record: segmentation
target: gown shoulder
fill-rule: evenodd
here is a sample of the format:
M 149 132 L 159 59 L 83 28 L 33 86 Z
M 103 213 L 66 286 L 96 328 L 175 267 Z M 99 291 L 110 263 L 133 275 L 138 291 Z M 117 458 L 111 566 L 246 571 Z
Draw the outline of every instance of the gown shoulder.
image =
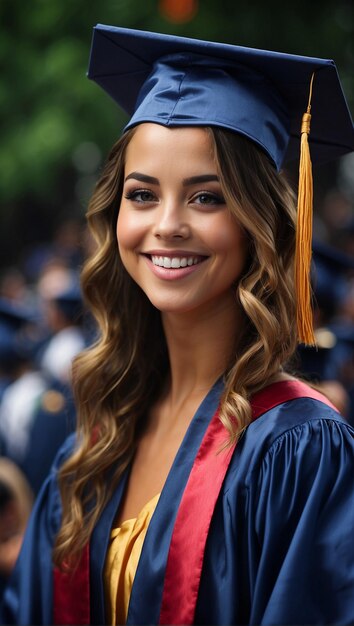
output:
M 354 429 L 332 409 L 313 400 L 302 399 L 281 407 L 260 419 L 250 427 L 242 443 L 237 470 L 238 478 L 230 481 L 226 499 L 234 520 L 239 518 L 238 507 L 241 501 L 245 509 L 248 545 L 246 549 L 251 579 L 249 623 L 266 624 L 313 624 L 328 623 L 345 624 L 354 623 L 354 491 L 353 487 L 354 465 Z

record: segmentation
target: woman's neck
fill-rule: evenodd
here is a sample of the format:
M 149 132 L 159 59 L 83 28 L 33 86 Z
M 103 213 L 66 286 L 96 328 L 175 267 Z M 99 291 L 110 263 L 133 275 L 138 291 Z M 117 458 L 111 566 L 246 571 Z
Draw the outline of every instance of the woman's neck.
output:
M 213 309 L 193 311 L 182 314 L 164 313 L 162 317 L 169 355 L 170 365 L 170 381 L 168 389 L 168 395 L 172 405 L 180 402 L 192 394 L 205 393 L 225 370 L 234 351 L 238 333 L 240 332 L 241 318 L 239 310 L 233 298 L 228 302 L 224 303 L 220 306 L 216 305 Z

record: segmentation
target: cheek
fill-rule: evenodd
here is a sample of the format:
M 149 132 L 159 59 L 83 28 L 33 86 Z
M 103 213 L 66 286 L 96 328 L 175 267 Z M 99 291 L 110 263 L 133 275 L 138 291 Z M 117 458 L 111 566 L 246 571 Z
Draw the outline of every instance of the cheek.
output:
M 232 220 L 215 226 L 214 235 L 214 241 L 215 251 L 219 254 L 219 258 L 222 259 L 222 264 L 225 280 L 229 280 L 233 281 L 240 278 L 244 272 L 247 264 L 249 245 L 249 240 L 247 235 L 243 229 L 236 223 Z
M 240 247 L 241 243 L 241 238 L 238 233 L 233 233 L 230 228 L 229 230 L 215 231 L 214 238 L 214 245 L 215 249 L 221 252 L 223 251 L 227 254 L 234 251 Z
M 142 228 L 141 223 L 139 223 L 138 215 L 127 211 L 122 206 L 118 215 L 116 232 L 117 236 L 118 246 L 120 250 L 133 250 L 138 244 L 142 235 Z
M 240 256 L 241 259 L 246 256 L 248 244 L 247 237 L 242 229 L 232 219 L 223 219 L 221 220 L 216 220 L 212 228 L 209 229 L 210 237 L 209 241 L 211 246 L 216 252 L 223 253 L 227 256 Z

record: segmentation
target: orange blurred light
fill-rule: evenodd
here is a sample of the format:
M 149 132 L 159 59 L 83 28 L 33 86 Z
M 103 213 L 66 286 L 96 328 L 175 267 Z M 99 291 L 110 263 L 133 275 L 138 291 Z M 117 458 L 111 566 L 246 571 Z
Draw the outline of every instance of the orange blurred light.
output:
M 182 23 L 187 22 L 193 19 L 196 14 L 198 10 L 198 0 L 160 0 L 159 5 L 159 9 L 163 16 L 170 21 L 177 23 Z

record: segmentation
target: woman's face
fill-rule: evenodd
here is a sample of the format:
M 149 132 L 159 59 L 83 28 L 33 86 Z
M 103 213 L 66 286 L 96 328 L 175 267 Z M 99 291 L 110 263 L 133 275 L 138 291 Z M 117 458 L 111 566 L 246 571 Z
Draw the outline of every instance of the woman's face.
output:
M 156 124 L 146 123 L 138 126 L 127 148 L 123 191 L 117 225 L 117 236 L 121 259 L 127 271 L 145 293 L 153 305 L 163 312 L 183 313 L 198 310 L 210 311 L 235 301 L 233 285 L 242 272 L 247 254 L 247 242 L 246 237 L 225 203 L 221 189 L 210 135 L 206 130 L 198 127 L 167 128 Z

